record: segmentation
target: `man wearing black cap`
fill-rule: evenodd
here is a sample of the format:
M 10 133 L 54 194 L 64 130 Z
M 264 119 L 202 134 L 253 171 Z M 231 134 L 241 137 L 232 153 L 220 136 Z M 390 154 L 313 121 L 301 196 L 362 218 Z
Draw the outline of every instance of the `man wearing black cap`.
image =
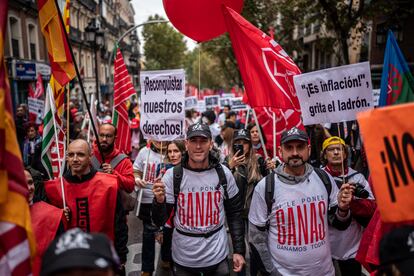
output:
M 77 227 L 69 230 L 53 241 L 46 251 L 42 263 L 41 276 L 66 275 L 92 275 L 113 276 L 118 270 L 120 261 L 110 240 L 104 234 L 96 233 L 86 233 Z
M 226 217 L 232 239 L 233 249 L 233 271 L 240 272 L 245 262 L 243 256 L 245 251 L 243 222 L 241 216 L 242 206 L 236 183 L 229 169 L 220 165 L 219 160 L 210 153 L 213 146 L 211 132 L 207 125 L 198 123 L 190 126 L 188 130 L 186 144 L 187 152 L 182 159 L 182 163 L 172 170 L 168 170 L 161 181 L 154 184 L 153 189 L 155 198 L 153 204 L 153 220 L 159 226 L 164 225 L 173 207 L 175 211 L 173 221 L 175 226 L 172 241 L 172 254 L 175 275 L 230 275 L 227 260 L 229 251 L 226 230 L 223 226 Z
M 338 229 L 343 230 L 347 228 L 351 221 L 349 208 L 352 197 L 352 187 L 348 184 L 344 184 L 339 192 L 333 178 L 320 169 L 315 169 L 307 163 L 310 155 L 309 139 L 307 133 L 295 127 L 282 133 L 279 154 L 284 163 L 277 167 L 275 171 L 257 184 L 254 192 L 249 214 L 249 240 L 259 267 L 272 275 L 321 275 L 334 275 L 335 273 L 332 262 L 328 234 L 328 223 Z

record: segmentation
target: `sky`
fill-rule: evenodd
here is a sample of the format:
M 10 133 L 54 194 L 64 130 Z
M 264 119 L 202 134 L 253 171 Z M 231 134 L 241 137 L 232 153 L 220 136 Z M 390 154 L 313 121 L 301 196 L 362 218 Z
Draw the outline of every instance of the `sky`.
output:
M 132 0 L 131 2 L 135 11 L 135 24 L 140 24 L 146 21 L 150 15 L 154 15 L 156 14 L 160 15 L 165 18 L 168 19 L 163 7 L 163 1 L 161 0 Z M 194 48 L 196 45 L 196 43 L 190 39 L 186 37 L 185 36 L 186 40 L 187 46 L 190 50 Z M 137 31 L 141 34 L 142 28 L 141 29 Z M 143 42 L 144 41 L 140 41 L 142 46 Z M 142 39 L 142 35 L 140 35 L 140 39 Z

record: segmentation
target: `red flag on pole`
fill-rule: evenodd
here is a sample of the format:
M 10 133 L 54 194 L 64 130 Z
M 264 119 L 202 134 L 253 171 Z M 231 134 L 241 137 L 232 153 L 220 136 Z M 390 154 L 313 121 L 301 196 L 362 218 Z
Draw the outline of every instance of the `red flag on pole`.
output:
M 131 96 L 135 94 L 135 91 L 133 86 L 129 75 L 123 58 L 119 48 L 118 47 L 114 66 L 114 112 L 112 122 L 116 126 L 117 130 L 117 137 L 115 142 L 115 146 L 122 152 L 128 154 L 131 150 L 131 137 L 129 123 L 128 112 L 126 104 L 126 100 Z
M 296 65 L 279 44 L 263 32 L 250 23 L 239 14 L 230 8 L 224 6 L 223 10 L 227 27 L 243 81 L 245 86 L 245 90 L 249 97 L 251 107 L 272 107 L 282 109 L 294 109 L 300 112 L 300 107 L 293 84 L 293 76 L 301 73 L 299 69 Z

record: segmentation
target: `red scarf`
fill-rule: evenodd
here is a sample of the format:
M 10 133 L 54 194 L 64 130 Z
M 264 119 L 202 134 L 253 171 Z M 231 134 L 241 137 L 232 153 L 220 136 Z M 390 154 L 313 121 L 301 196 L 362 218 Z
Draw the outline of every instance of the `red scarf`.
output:
M 335 170 L 328 164 L 325 168 L 325 169 L 330 175 L 334 177 L 338 177 L 342 176 L 342 172 L 341 171 L 337 171 Z M 344 164 L 345 168 L 344 166 L 344 172 L 345 176 L 348 175 L 348 167 Z

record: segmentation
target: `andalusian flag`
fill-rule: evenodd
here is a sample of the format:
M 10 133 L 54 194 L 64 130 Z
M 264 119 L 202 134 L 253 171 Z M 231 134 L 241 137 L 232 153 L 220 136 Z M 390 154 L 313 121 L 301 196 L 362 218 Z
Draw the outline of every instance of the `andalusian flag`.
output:
M 388 36 L 385 53 L 381 83 L 381 89 L 379 102 L 379 106 L 383 106 L 414 101 L 414 79 L 411 73 L 403 55 L 396 41 L 392 31 L 388 31 Z
M 58 177 L 61 172 L 59 170 L 59 162 L 61 162 L 58 157 L 59 157 L 57 150 L 56 136 L 55 132 L 59 133 L 57 135 L 59 142 L 60 156 L 63 157 L 64 155 L 64 146 L 65 136 L 62 127 L 62 123 L 61 118 L 57 116 L 56 111 L 53 104 L 53 93 L 51 85 L 52 80 L 47 87 L 43 120 L 44 127 L 43 132 L 42 148 L 41 159 L 42 164 L 46 170 L 50 179 Z
M 10 89 L 4 57 L 4 42 L 7 18 L 8 4 L 8 0 L 0 1 L 0 270 L 2 275 L 32 275 L 30 259 L 35 255 L 35 243 L 31 225 L 30 213 L 27 198 L 27 187 L 20 150 L 18 145 L 13 117 Z
M 114 65 L 114 110 L 112 122 L 117 128 L 117 137 L 115 142 L 115 146 L 122 152 L 127 154 L 131 152 L 131 135 L 129 123 L 128 112 L 126 103 L 127 99 L 136 93 L 133 86 L 129 75 L 123 58 L 119 48 L 118 48 L 116 53 L 116 57 Z

